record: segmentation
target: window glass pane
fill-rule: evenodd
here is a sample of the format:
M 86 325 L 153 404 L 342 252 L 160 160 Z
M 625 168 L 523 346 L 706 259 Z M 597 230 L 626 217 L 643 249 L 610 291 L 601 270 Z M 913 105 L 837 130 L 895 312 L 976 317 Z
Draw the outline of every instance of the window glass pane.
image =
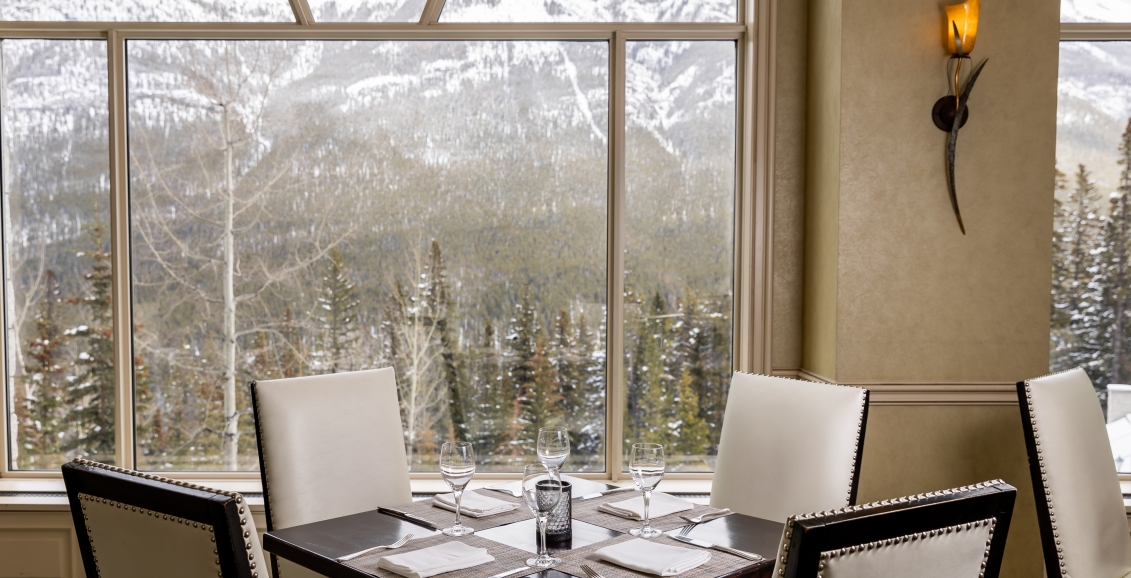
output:
M 1052 372 L 1083 366 L 1092 379 L 1105 414 L 1116 465 L 1121 473 L 1131 473 L 1131 385 L 1131 365 L 1131 275 L 1125 264 L 1131 256 L 1131 64 L 1131 42 L 1061 42 L 1059 68 L 1056 200 L 1054 218 L 1050 357 Z
M 0 117 L 5 261 L 6 378 L 9 414 L 10 466 L 14 469 L 58 468 L 64 461 L 79 456 L 114 464 L 115 445 L 111 283 L 110 273 L 106 56 L 104 41 L 2 40 L 3 78 L 0 87 Z
M 307 0 L 316 22 L 419 22 L 422 13 L 427 0 Z
M 456 436 L 473 440 L 484 470 L 514 470 L 531 454 L 538 426 L 562 421 L 573 431 L 575 451 L 567 469 L 603 470 L 604 362 L 608 100 L 607 42 L 133 41 L 128 43 L 135 352 L 148 371 L 137 378 L 138 463 L 142 469 L 256 469 L 257 463 L 248 381 L 390 366 L 396 370 L 413 469 L 435 471 L 439 444 Z
M 658 442 L 667 446 L 669 471 L 712 471 L 731 372 L 731 339 L 734 208 L 736 43 L 735 42 L 631 42 L 627 43 L 625 265 L 625 375 L 627 390 L 624 443 L 626 460 L 632 442 Z
M 5 20 L 26 21 L 173 21 L 236 22 L 245 21 L 294 22 L 294 15 L 287 0 L 240 0 L 236 2 L 229 0 L 170 0 L 158 2 L 153 0 L 87 0 L 80 2 L 73 0 L 0 0 L 0 18 Z
M 737 3 L 733 0 L 475 0 L 447 0 L 440 17 L 442 22 L 737 22 Z
M 1131 22 L 1131 4 L 1125 0 L 1061 0 L 1061 22 Z

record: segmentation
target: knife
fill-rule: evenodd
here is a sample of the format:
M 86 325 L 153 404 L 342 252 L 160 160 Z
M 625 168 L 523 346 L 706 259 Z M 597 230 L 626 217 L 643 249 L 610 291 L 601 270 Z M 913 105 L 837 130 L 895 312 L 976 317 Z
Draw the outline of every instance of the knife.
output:
M 514 482 L 508 482 L 503 484 L 499 484 L 492 486 L 485 487 L 484 489 L 506 493 L 517 498 L 522 498 L 521 490 L 517 491 L 508 487 L 514 485 Z
M 439 529 L 434 523 L 424 518 L 411 514 L 382 507 L 379 507 L 377 511 L 380 513 L 418 525 L 434 531 Z
M 488 578 L 504 578 L 512 575 L 529 569 L 529 566 L 523 566 L 518 568 L 500 573 Z
M 636 490 L 635 486 L 625 486 L 609 490 L 587 494 L 586 494 L 576 499 L 582 500 L 586 500 L 598 498 L 607 495 L 624 491 Z
M 708 549 L 714 549 L 740 557 L 752 561 L 760 561 L 764 559 L 761 555 L 743 551 L 715 544 L 702 540 L 691 538 L 684 536 L 674 535 L 668 534 L 669 537 L 677 541 Z

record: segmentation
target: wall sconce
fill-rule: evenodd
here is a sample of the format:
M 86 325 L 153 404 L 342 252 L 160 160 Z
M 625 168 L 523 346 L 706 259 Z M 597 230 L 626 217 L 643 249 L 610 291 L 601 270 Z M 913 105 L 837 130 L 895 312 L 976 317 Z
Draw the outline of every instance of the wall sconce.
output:
M 960 4 L 945 7 L 946 19 L 946 34 L 947 46 L 951 54 L 947 69 L 949 81 L 950 73 L 950 64 L 954 65 L 952 93 L 939 99 L 935 104 L 932 111 L 932 119 L 939 129 L 949 133 L 947 153 L 947 166 L 948 186 L 953 209 L 961 231 L 965 236 L 965 230 L 957 200 L 955 185 L 955 154 L 958 131 L 967 122 L 969 115 L 967 104 L 971 90 L 988 59 L 977 66 L 969 76 L 964 84 L 960 84 L 963 60 L 969 60 L 976 41 L 980 6 L 980 0 L 969 0 Z

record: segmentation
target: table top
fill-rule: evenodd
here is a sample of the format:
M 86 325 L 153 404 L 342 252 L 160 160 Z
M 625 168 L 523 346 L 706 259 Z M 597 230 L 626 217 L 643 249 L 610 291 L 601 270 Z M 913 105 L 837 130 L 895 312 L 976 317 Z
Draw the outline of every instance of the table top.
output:
M 395 541 L 406 534 L 412 533 L 419 537 L 431 534 L 431 530 L 372 510 L 343 517 L 267 532 L 263 541 L 264 550 L 332 578 L 374 578 L 370 574 L 336 561 L 337 557 Z M 770 575 L 784 524 L 738 514 L 733 514 L 697 526 L 687 535 L 718 544 L 761 554 L 766 559 L 726 578 L 764 576 Z M 538 551 L 535 520 L 526 520 L 475 532 L 477 536 L 531 552 Z M 573 520 L 573 541 L 568 544 L 550 544 L 551 549 L 579 548 L 622 535 L 622 533 L 577 520 Z M 539 578 L 571 578 L 570 574 L 551 569 L 530 575 Z M 600 490 L 588 485 L 612 487 L 590 481 L 574 491 L 575 496 Z M 467 519 L 473 526 L 475 519 Z

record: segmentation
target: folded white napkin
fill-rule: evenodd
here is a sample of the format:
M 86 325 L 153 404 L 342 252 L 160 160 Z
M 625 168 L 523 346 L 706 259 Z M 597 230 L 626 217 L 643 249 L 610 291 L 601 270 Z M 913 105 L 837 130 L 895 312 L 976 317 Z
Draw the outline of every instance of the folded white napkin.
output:
M 423 578 L 492 562 L 496 559 L 488 554 L 487 549 L 472 547 L 461 541 L 452 541 L 446 543 L 410 552 L 383 557 L 378 561 L 377 567 L 410 578 Z
M 518 505 L 486 496 L 474 491 L 464 491 L 461 502 L 461 514 L 474 518 L 490 516 L 515 510 Z M 454 493 L 436 495 L 433 499 L 432 505 L 452 511 L 456 511 Z
M 669 495 L 665 493 L 653 492 L 651 496 L 649 507 L 650 518 L 654 519 L 668 515 L 694 509 L 694 504 L 686 500 Z M 642 520 L 644 516 L 644 509 L 643 496 L 641 495 L 622 501 L 605 503 L 598 506 L 598 511 L 635 520 Z
M 594 552 L 597 557 L 608 562 L 634 570 L 660 576 L 674 576 L 695 568 L 709 561 L 712 553 L 703 549 L 692 549 L 660 544 L 652 540 L 635 539 L 602 548 Z

